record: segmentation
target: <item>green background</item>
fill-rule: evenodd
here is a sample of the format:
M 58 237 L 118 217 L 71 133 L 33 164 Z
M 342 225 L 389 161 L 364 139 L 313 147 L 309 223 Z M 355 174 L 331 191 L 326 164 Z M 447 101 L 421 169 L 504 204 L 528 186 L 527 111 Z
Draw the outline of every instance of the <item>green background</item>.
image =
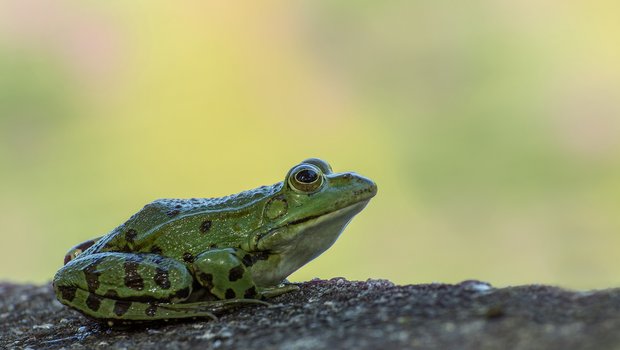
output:
M 66 250 L 77 243 L 108 232 L 146 204 L 156 198 L 221 196 L 280 181 L 291 166 L 310 156 L 328 160 L 336 171 L 356 171 L 378 182 L 379 193 L 330 250 L 292 276 L 293 281 L 341 276 L 351 279 L 384 278 L 400 283 L 455 282 L 475 277 L 498 286 L 528 283 L 550 283 L 575 288 L 600 288 L 620 285 L 620 43 L 619 3 L 615 1 L 315 1 L 136 1 L 2 0 L 0 10 L 0 280 L 43 283 L 60 267 Z

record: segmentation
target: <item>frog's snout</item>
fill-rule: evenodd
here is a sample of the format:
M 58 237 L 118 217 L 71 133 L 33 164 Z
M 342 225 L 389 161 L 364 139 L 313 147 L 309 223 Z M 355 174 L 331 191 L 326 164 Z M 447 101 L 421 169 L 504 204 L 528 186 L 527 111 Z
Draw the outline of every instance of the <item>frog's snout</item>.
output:
M 364 199 L 369 199 L 375 196 L 378 189 L 376 183 L 368 178 L 353 172 L 343 174 L 343 178 L 348 181 L 351 181 L 353 185 L 357 188 L 354 192 L 355 196 L 358 196 Z
M 374 197 L 377 193 L 378 189 L 377 184 L 373 181 L 369 179 L 365 178 L 362 178 L 365 180 L 368 187 L 368 191 L 371 195 L 371 197 Z

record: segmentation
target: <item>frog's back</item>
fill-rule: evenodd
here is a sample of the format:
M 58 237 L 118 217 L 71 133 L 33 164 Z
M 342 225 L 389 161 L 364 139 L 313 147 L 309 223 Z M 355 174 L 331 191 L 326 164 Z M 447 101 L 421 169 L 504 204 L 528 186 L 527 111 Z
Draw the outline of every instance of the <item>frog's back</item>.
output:
M 123 225 L 128 226 L 140 232 L 144 232 L 174 220 L 179 217 L 204 213 L 223 211 L 230 211 L 241 210 L 245 207 L 265 198 L 273 195 L 281 189 L 283 183 L 279 183 L 269 186 L 264 186 L 224 197 L 206 198 L 176 199 L 158 199 L 148 204 L 141 210 L 129 219 Z
M 202 214 L 213 215 L 219 212 L 240 210 L 256 202 L 273 195 L 281 189 L 282 182 L 271 186 L 264 186 L 236 194 L 223 197 L 208 198 L 174 199 L 158 199 L 146 205 L 124 223 L 117 227 L 97 242 L 89 250 L 89 254 L 103 251 L 132 250 L 131 247 L 144 244 L 145 239 L 151 241 L 155 239 L 159 229 L 183 217 Z

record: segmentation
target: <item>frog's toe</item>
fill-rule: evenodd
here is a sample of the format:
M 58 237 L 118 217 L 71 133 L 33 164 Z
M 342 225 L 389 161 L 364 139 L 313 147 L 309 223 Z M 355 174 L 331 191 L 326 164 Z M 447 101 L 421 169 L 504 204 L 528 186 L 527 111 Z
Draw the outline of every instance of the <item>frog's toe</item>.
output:
M 278 286 L 265 288 L 261 290 L 261 296 L 265 297 L 266 298 L 272 298 L 286 293 L 298 291 L 301 290 L 299 286 L 295 284 L 281 284 Z

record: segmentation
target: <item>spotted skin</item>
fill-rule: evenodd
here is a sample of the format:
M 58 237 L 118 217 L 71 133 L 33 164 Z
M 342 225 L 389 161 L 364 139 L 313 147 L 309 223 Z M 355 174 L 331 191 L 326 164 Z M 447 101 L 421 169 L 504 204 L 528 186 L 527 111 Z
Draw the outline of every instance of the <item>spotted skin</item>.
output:
M 184 253 L 182 257 L 183 261 L 189 263 L 193 263 L 194 259 L 194 257 L 191 253 L 187 252 L 185 253 Z
M 288 275 L 319 255 L 333 243 L 353 216 L 360 212 L 376 192 L 376 185 L 371 181 L 353 173 L 333 173 L 329 164 L 313 157 L 292 168 L 282 182 L 219 198 L 165 199 L 153 201 L 108 234 L 77 245 L 65 255 L 65 264 L 55 275 L 53 285 L 58 300 L 92 318 L 113 324 L 177 318 L 200 317 L 213 318 L 215 313 L 247 304 L 264 304 L 261 300 L 298 289 L 293 285 L 281 284 Z
M 255 286 L 251 286 L 251 287 L 247 289 L 244 293 L 244 298 L 255 298 L 258 294 L 258 292 Z
M 158 304 L 154 302 L 150 302 L 146 308 L 145 311 L 145 315 L 147 315 L 149 317 L 153 317 L 156 315 L 157 309 Z
M 101 297 L 93 293 L 89 293 L 87 298 L 86 300 L 86 304 L 88 308 L 95 312 L 99 310 L 101 303 Z
M 168 271 L 165 269 L 160 268 L 156 268 L 156 272 L 154 278 L 155 283 L 161 288 L 165 290 L 170 288 L 171 285 L 168 276 Z
M 211 250 L 197 256 L 191 265 L 187 266 L 176 260 L 150 254 L 104 253 L 88 255 L 70 262 L 67 266 L 72 267 L 65 270 L 65 279 L 73 281 L 75 285 L 68 286 L 55 283 L 54 287 L 58 290 L 61 302 L 74 307 L 83 304 L 87 307 L 80 311 L 91 317 L 96 317 L 103 312 L 109 314 L 107 320 L 114 324 L 114 320 L 135 321 L 147 319 L 178 318 L 186 317 L 190 314 L 205 317 L 212 317 L 212 311 L 199 303 L 195 304 L 196 310 L 181 308 L 179 312 L 174 305 L 182 301 L 187 303 L 194 287 L 193 280 L 197 281 L 207 294 L 211 296 L 210 300 L 236 301 L 231 305 L 235 305 L 246 299 L 245 303 L 258 303 L 254 299 L 260 296 L 242 260 L 254 260 L 258 258 L 249 258 L 247 253 L 238 249 L 229 248 Z M 166 312 L 158 312 L 160 303 L 165 306 Z M 283 292 L 291 290 L 291 286 L 281 288 Z M 194 275 L 189 271 L 195 271 Z
M 77 291 L 77 287 L 65 286 L 60 286 L 59 289 L 60 294 L 62 299 L 67 301 L 70 302 L 74 300 Z
M 193 268 L 201 273 L 197 275 L 197 281 L 212 294 L 221 299 L 230 299 L 244 296 L 247 289 L 256 288 L 250 273 L 242 262 L 242 258 L 246 253 L 238 249 L 231 248 L 211 250 L 199 255 L 193 263 Z
M 156 246 L 151 247 L 150 252 L 151 253 L 155 254 L 160 255 L 163 253 L 163 249 L 161 247 L 154 245 Z
M 134 229 L 128 229 L 125 234 L 125 238 L 128 243 L 133 243 L 135 240 L 137 236 L 137 231 Z
M 202 233 L 207 233 L 210 229 L 212 224 L 212 220 L 205 220 L 200 224 L 199 231 Z
M 131 301 L 117 300 L 114 303 L 113 312 L 116 316 L 120 317 L 124 315 L 129 309 L 131 307 L 132 303 Z
M 234 282 L 242 278 L 245 272 L 245 266 L 243 265 L 239 265 L 235 267 L 234 267 L 229 270 L 229 278 L 228 278 L 230 282 Z

